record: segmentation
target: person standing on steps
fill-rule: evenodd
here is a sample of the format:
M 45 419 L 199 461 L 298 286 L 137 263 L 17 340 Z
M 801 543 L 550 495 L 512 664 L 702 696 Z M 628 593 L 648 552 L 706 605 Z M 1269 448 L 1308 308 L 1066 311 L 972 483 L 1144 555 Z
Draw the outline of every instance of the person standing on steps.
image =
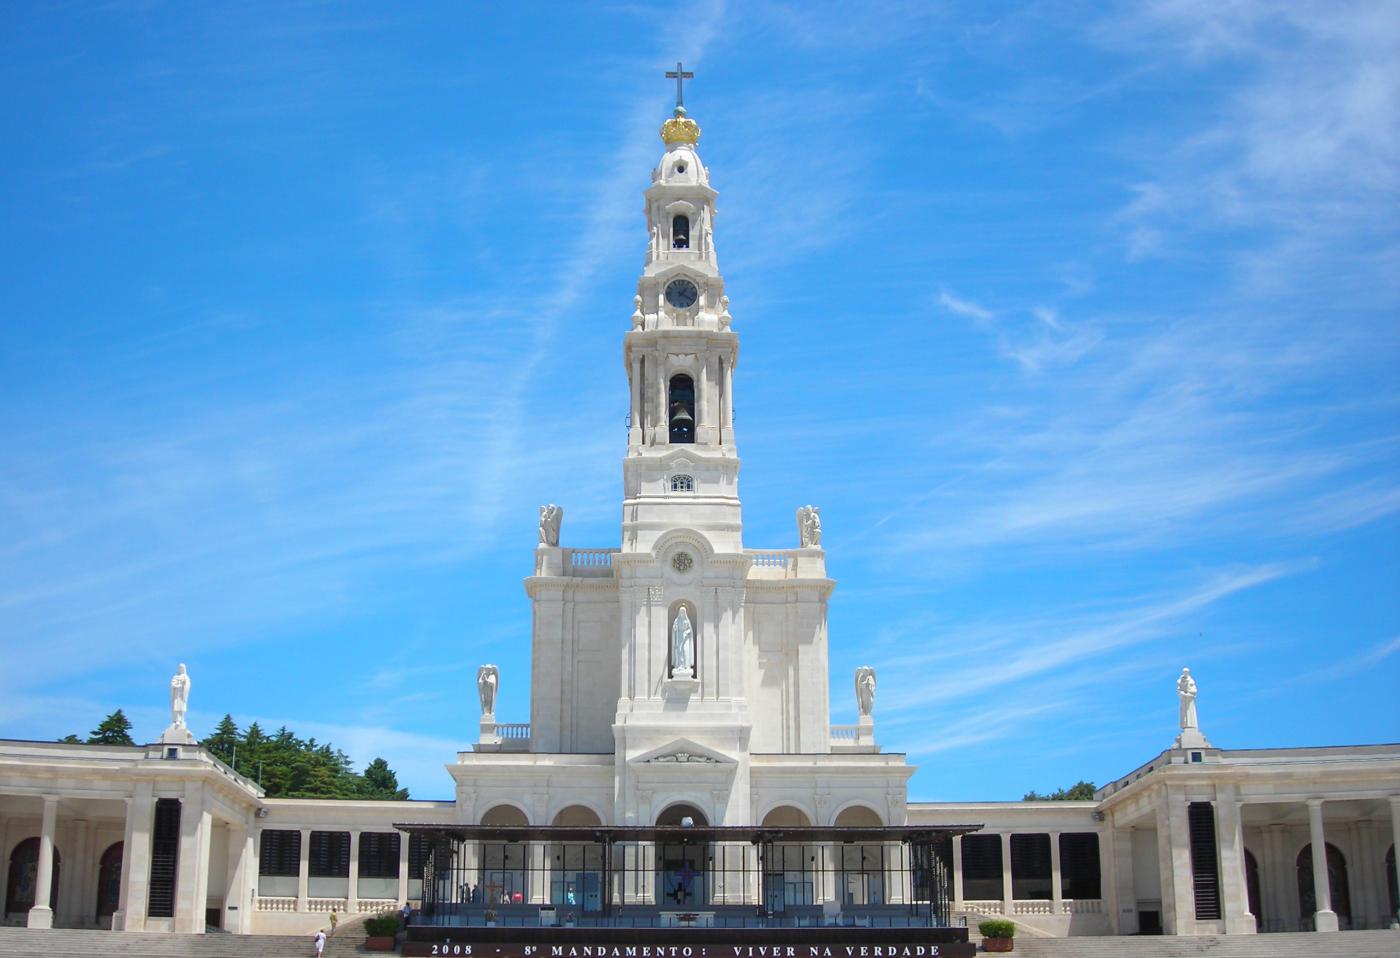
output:
M 329 917 L 330 927 L 331 927 L 330 934 L 333 938 L 338 922 L 338 916 L 336 910 L 333 908 L 330 913 Z
M 319 958 L 323 953 L 326 944 L 327 936 L 324 929 L 317 931 L 314 942 L 315 955 Z

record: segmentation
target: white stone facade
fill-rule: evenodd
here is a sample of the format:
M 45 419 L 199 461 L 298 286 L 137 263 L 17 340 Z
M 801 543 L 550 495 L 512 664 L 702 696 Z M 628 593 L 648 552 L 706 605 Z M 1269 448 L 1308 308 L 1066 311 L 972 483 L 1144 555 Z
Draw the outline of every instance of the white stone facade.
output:
M 417 897 L 410 842 L 398 838 L 393 824 L 651 825 L 681 805 L 713 825 L 981 825 L 953 843 L 954 910 L 969 918 L 1006 914 L 1031 934 L 1202 933 L 1388 926 L 1395 916 L 1396 843 L 1400 836 L 1400 746 L 1234 752 L 1212 748 L 1195 725 L 1194 684 L 1178 744 L 1085 802 L 931 804 L 907 801 L 911 765 L 877 746 L 869 677 L 858 725 L 831 727 L 827 604 L 832 594 L 816 509 L 800 509 L 796 546 L 753 549 L 744 546 L 732 383 L 740 348 L 715 251 L 716 192 L 695 148 L 699 128 L 679 114 L 662 129 L 667 144 L 644 197 L 649 245 L 622 352 L 631 409 L 618 544 L 570 545 L 560 510 L 542 510 L 540 542 L 525 587 L 533 606 L 529 724 L 497 724 L 494 675 L 483 679 L 479 740 L 447 766 L 456 786 L 451 802 L 348 802 L 273 799 L 177 733 L 152 746 L 126 748 L 0 741 L 0 890 L 7 923 L 179 931 L 304 932 L 323 925 L 330 910 L 352 915 L 394 908 Z M 1306 874 L 1299 863 L 1305 852 L 1340 864 Z M 683 608 L 689 631 L 675 625 Z

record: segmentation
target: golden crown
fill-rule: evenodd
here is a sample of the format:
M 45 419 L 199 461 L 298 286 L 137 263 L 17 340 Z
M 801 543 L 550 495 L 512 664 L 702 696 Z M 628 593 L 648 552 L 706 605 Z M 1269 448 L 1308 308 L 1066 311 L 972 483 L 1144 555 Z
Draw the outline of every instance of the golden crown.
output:
M 699 139 L 701 132 L 699 125 L 692 119 L 684 115 L 682 110 L 678 107 L 677 115 L 664 122 L 660 131 L 660 136 L 666 144 L 679 143 L 695 144 Z

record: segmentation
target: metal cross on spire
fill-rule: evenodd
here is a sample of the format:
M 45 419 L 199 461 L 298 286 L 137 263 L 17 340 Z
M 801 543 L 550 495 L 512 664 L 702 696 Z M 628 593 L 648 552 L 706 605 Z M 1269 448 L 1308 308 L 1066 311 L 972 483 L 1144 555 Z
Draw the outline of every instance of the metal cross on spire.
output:
M 690 71 L 684 71 L 682 63 L 679 60 L 675 71 L 666 71 L 665 78 L 676 80 L 676 107 L 678 112 L 684 112 L 683 99 L 683 84 L 684 80 L 694 78 L 694 73 Z

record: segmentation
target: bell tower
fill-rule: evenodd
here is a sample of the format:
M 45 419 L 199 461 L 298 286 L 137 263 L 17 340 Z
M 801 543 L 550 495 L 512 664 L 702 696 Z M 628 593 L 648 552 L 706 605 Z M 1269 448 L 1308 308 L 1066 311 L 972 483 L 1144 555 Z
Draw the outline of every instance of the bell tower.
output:
M 715 192 L 696 149 L 701 130 L 682 105 L 681 82 L 690 76 L 677 64 L 677 107 L 659 131 L 665 147 L 644 196 L 649 242 L 622 354 L 630 385 L 631 412 L 625 466 L 621 546 L 611 563 L 619 601 L 619 694 L 614 724 L 617 820 L 650 825 L 664 809 L 668 796 L 683 792 L 711 823 L 742 823 L 749 814 L 750 723 L 744 599 L 751 558 L 743 551 L 741 507 L 737 489 L 739 462 L 733 429 L 732 384 L 738 348 L 714 246 Z
M 738 351 L 714 244 L 715 192 L 697 152 L 700 126 L 686 114 L 678 89 L 685 76 L 678 75 L 677 110 L 660 128 L 665 148 L 644 197 L 649 243 L 624 349 L 624 362 L 630 382 L 631 409 L 624 475 L 623 551 L 650 551 L 661 533 L 680 525 L 703 533 L 719 552 L 742 552 L 740 504 L 737 491 L 738 459 L 733 428 L 732 381 Z

